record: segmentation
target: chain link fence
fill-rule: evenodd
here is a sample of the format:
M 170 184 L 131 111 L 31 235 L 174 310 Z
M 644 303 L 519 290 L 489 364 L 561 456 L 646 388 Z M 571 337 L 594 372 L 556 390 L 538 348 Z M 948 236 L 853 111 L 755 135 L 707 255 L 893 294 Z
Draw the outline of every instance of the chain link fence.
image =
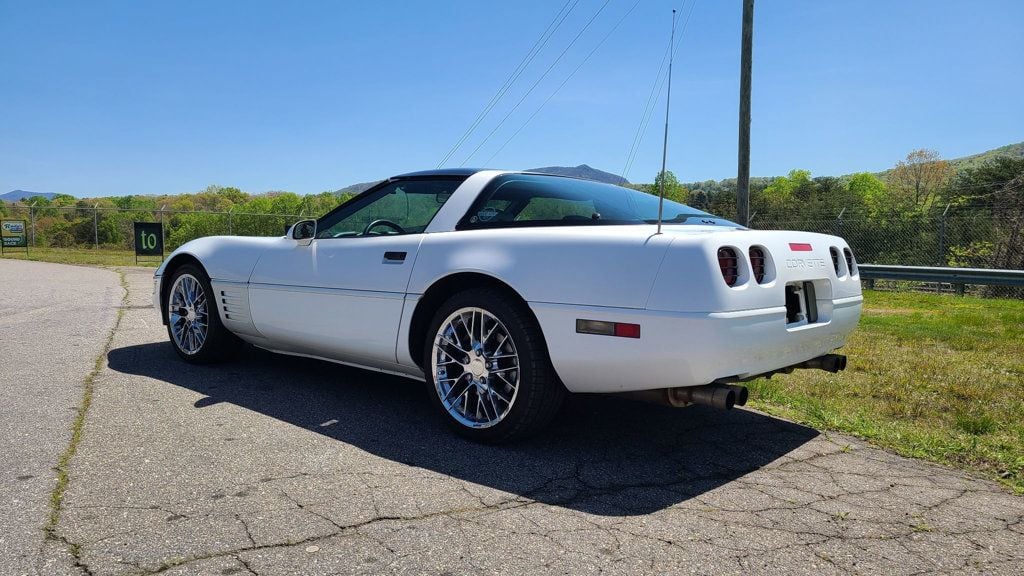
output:
M 848 241 L 860 263 L 1012 269 L 1024 269 L 1024 235 L 1020 222 L 994 218 L 990 210 L 978 209 L 906 216 L 882 217 L 842 211 L 836 215 L 800 214 L 773 217 L 753 214 L 750 224 L 753 229 L 801 230 L 839 235 Z M 193 238 L 216 235 L 279 236 L 295 221 L 316 215 L 202 211 L 150 210 L 71 206 L 64 207 L 50 206 L 36 207 L 19 204 L 7 204 L 2 207 L 4 217 L 26 220 L 29 244 L 33 247 L 108 249 L 134 251 L 133 222 L 161 222 L 164 226 L 164 244 L 168 253 Z M 1024 297 L 1021 288 L 971 286 L 969 292 L 985 296 Z M 898 283 L 878 281 L 877 286 L 954 292 L 955 286 Z
M 15 204 L 4 206 L 4 218 L 25 219 L 30 247 L 87 248 L 134 251 L 133 222 L 159 222 L 163 224 L 165 247 L 168 253 L 187 241 L 200 237 L 218 235 L 277 236 L 284 234 L 287 227 L 305 216 L 301 214 L 264 214 L 230 211 L 189 211 L 126 209 L 102 207 L 53 206 L 35 207 Z
M 750 226 L 757 229 L 800 230 L 842 236 L 851 246 L 859 263 L 911 266 L 938 266 L 1003 269 L 1024 269 L 1024 239 L 1020 222 L 1008 222 L 995 218 L 988 209 L 975 209 L 926 214 L 883 217 L 860 214 L 840 213 L 834 216 L 753 217 Z M 955 292 L 957 287 L 947 284 L 896 282 L 878 280 L 875 287 L 920 289 L 943 292 Z M 1024 296 L 1020 287 L 970 286 L 967 291 L 977 295 L 1020 298 Z

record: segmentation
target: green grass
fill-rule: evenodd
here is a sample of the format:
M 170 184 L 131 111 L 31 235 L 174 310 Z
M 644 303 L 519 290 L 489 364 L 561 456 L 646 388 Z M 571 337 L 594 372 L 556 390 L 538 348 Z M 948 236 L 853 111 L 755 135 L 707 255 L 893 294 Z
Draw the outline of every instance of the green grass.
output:
M 18 259 L 84 265 L 113 266 L 136 266 L 134 252 L 129 250 L 75 248 L 31 247 L 26 256 L 25 249 L 4 249 L 3 258 Z M 156 267 L 160 262 L 154 257 L 145 257 L 139 260 L 138 265 Z
M 801 371 L 750 382 L 752 407 L 818 428 L 847 432 L 906 455 L 950 464 L 985 474 L 1024 494 L 1024 301 L 899 292 L 867 292 L 860 326 L 842 352 L 850 357 L 847 371 L 834 375 L 819 371 Z

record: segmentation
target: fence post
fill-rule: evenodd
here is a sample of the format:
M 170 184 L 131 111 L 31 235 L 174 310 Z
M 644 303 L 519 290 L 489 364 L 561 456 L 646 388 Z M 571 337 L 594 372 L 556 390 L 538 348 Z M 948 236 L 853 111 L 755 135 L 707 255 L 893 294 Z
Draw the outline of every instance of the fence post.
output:
M 952 203 L 948 203 L 947 206 L 941 216 L 940 221 L 939 250 L 939 259 L 938 266 L 945 266 L 946 264 L 945 258 L 946 244 L 946 217 Z
M 228 211 L 228 221 L 229 235 L 233 235 L 233 221 L 232 212 L 234 207 L 232 206 Z
M 164 211 L 167 205 L 165 204 L 161 206 L 159 211 L 161 227 L 162 237 L 162 243 L 166 245 L 166 230 L 164 224 Z
M 32 238 L 31 243 L 33 246 L 37 246 L 36 230 L 35 223 L 34 210 L 36 203 L 39 201 L 37 200 L 31 203 L 29 207 L 30 215 L 31 232 Z
M 94 204 L 94 242 L 95 248 L 99 249 L 98 238 L 98 204 Z

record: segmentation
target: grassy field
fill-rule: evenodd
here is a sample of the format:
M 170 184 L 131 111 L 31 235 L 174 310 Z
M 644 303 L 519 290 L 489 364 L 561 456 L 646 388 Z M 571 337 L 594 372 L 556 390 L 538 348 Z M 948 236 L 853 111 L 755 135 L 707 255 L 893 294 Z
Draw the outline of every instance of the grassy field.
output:
M 25 249 L 5 249 L 3 258 L 23 259 L 70 264 L 107 266 L 136 266 L 134 251 L 84 248 L 68 248 L 32 247 L 26 256 Z M 156 267 L 160 262 L 154 257 L 146 257 L 139 261 L 138 265 Z
M 902 454 L 942 462 L 983 473 L 1010 486 L 1017 492 L 1024 492 L 1024 301 L 936 295 L 911 292 L 870 292 L 865 292 L 865 309 L 859 328 L 843 351 L 850 358 L 847 371 L 834 375 L 819 371 L 803 371 L 750 382 L 752 407 L 818 428 L 848 432 Z
M 865 311 L 859 327 L 843 351 L 850 358 L 847 371 L 834 375 L 819 371 L 803 371 L 750 382 L 752 407 L 824 430 L 836 430 L 856 435 L 905 455 L 924 458 L 982 472 L 1024 494 L 1024 301 L 899 292 L 865 292 Z M 129 251 L 33 248 L 30 259 L 77 264 L 109 265 L 135 265 L 134 255 Z M 5 257 L 25 258 L 8 252 Z

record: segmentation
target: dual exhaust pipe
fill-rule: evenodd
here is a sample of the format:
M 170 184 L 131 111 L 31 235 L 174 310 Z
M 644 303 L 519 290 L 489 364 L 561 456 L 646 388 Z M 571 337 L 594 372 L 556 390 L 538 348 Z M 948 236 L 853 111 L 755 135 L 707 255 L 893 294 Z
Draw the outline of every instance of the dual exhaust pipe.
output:
M 667 390 L 667 395 L 670 406 L 681 407 L 690 404 L 699 404 L 727 410 L 731 409 L 735 406 L 742 406 L 746 404 L 748 397 L 748 389 L 743 386 L 720 384 L 712 384 L 703 386 L 671 388 Z
M 698 404 L 726 410 L 745 405 L 748 399 L 748 389 L 744 386 L 732 384 L 719 381 L 707 385 L 638 391 L 622 394 L 634 399 L 676 407 L 682 407 L 691 404 Z M 827 354 L 778 370 L 741 379 L 731 379 L 732 382 L 741 382 L 764 376 L 769 378 L 773 373 L 783 372 L 788 373 L 795 369 L 819 369 L 834 373 L 845 370 L 847 363 L 847 356 L 838 354 Z
M 621 394 L 632 399 L 674 407 L 682 407 L 691 404 L 698 404 L 705 405 L 720 409 L 728 410 L 736 406 L 742 406 L 746 404 L 748 397 L 748 391 L 746 387 L 742 386 L 722 384 L 711 384 L 702 386 L 682 387 L 628 392 Z
M 847 358 L 845 355 L 831 354 L 826 354 L 821 356 L 814 358 L 793 366 L 795 368 L 818 369 L 824 370 L 832 373 L 836 373 L 846 369 L 847 363 Z

